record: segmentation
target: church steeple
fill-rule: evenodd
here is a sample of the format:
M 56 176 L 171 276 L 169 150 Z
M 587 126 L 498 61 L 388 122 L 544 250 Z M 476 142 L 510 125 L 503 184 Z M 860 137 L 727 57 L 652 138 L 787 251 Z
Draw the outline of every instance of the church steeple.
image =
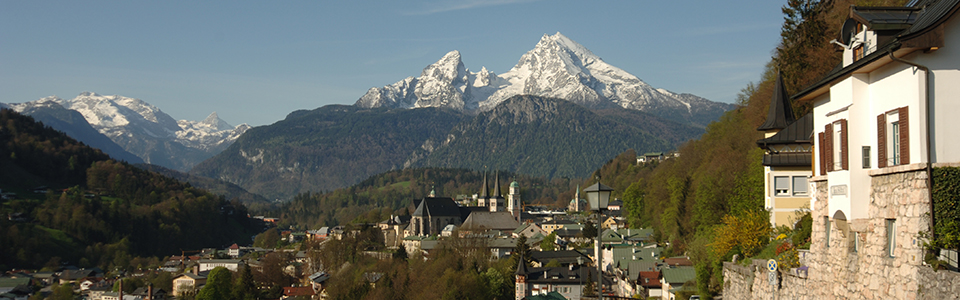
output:
M 783 129 L 796 120 L 794 113 L 783 82 L 782 76 L 778 71 L 775 87 L 774 94 L 770 102 L 768 116 L 765 122 L 757 128 L 758 131 L 778 131 Z
M 485 170 L 483 177 L 483 182 L 481 190 L 481 194 L 480 197 L 483 198 L 489 198 L 488 188 L 488 184 L 486 171 Z
M 501 191 L 500 184 L 499 171 L 496 171 L 495 180 L 494 193 L 494 197 L 497 198 L 503 198 Z

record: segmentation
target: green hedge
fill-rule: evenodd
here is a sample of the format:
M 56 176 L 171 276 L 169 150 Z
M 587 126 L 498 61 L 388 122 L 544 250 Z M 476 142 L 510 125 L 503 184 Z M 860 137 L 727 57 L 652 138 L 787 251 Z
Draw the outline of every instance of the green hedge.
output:
M 932 179 L 933 189 L 932 194 L 933 206 L 934 228 L 935 237 L 932 243 L 934 247 L 949 249 L 960 249 L 960 168 L 956 167 L 943 167 L 941 168 L 934 168 L 932 172 Z

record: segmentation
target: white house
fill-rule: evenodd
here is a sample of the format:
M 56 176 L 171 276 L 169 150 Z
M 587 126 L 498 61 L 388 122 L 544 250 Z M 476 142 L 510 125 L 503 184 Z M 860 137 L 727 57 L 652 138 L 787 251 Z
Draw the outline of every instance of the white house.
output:
M 960 0 L 921 0 L 908 7 L 850 7 L 850 18 L 842 29 L 843 65 L 792 97 L 797 101 L 808 101 L 813 103 L 814 139 L 813 216 L 812 243 L 808 260 L 810 286 L 817 286 L 812 297 L 859 298 L 866 294 L 876 298 L 907 299 L 932 291 L 931 282 L 921 282 L 920 278 L 932 269 L 922 266 L 923 256 L 919 234 L 931 229 L 931 167 L 960 165 L 960 142 L 953 130 L 960 127 L 960 118 L 955 116 L 960 109 L 960 37 Z

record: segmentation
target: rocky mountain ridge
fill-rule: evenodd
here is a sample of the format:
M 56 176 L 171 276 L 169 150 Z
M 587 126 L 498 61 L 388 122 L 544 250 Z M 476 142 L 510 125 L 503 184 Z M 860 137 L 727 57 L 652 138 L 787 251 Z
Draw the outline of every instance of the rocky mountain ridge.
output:
M 544 35 L 533 49 L 524 54 L 512 69 L 499 76 L 483 67 L 479 72 L 471 72 L 465 68 L 459 51 L 451 51 L 438 61 L 424 68 L 419 77 L 409 77 L 388 86 L 371 88 L 354 105 L 362 107 L 416 108 L 431 107 L 444 107 L 473 112 L 489 111 L 507 99 L 517 95 L 533 95 L 567 100 L 591 109 L 618 107 L 643 111 L 681 123 L 702 127 L 716 119 L 724 112 L 734 107 L 730 104 L 715 102 L 690 94 L 680 94 L 652 87 L 635 76 L 605 62 L 585 47 L 558 32 L 553 35 Z
M 140 99 L 114 95 L 105 96 L 90 92 L 85 92 L 72 99 L 63 99 L 56 96 L 52 96 L 29 102 L 7 105 L 15 110 L 29 114 L 52 109 L 54 104 L 64 109 L 75 111 L 82 115 L 88 124 L 128 152 L 133 153 L 144 162 L 184 171 L 188 170 L 201 161 L 218 153 L 228 146 L 251 126 L 244 124 L 233 126 L 220 119 L 215 112 L 202 121 L 176 120 L 158 108 Z

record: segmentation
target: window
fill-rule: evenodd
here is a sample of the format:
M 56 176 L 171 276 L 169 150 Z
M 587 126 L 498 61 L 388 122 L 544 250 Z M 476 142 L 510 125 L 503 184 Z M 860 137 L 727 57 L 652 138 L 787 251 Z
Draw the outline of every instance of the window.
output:
M 834 124 L 833 129 L 834 131 L 832 135 L 833 141 L 833 170 L 841 170 L 845 169 L 843 166 L 843 161 L 842 142 L 843 133 L 842 131 L 843 127 L 838 122 Z
M 860 45 L 859 45 L 853 49 L 853 61 L 856 61 L 863 58 L 865 52 L 862 44 Z
M 882 168 L 890 166 L 910 164 L 909 145 L 909 132 L 908 107 L 900 107 L 877 116 L 878 144 L 878 167 Z
M 808 186 L 807 177 L 805 176 L 793 176 L 793 195 L 798 196 L 807 195 Z
M 892 136 L 890 140 L 890 145 L 892 156 L 892 165 L 899 165 L 901 160 L 900 159 L 901 152 L 900 149 L 900 127 L 898 121 L 891 122 L 891 130 Z
M 774 191 L 773 189 L 774 196 L 804 196 L 808 194 L 808 185 L 807 176 L 775 176 L 774 179 Z
M 871 151 L 871 147 L 869 146 L 863 146 L 862 149 L 862 168 L 867 169 L 871 168 L 870 159 L 871 161 L 871 155 L 870 157 Z
M 838 121 L 826 124 L 824 129 L 820 159 L 824 162 L 822 165 L 828 172 L 844 170 L 849 170 L 847 144 L 847 119 L 840 119 Z M 822 171 L 821 173 L 826 173 Z
M 896 239 L 897 225 L 895 219 L 886 219 L 887 239 L 887 244 L 886 246 L 889 257 L 895 257 Z
M 774 183 L 775 195 L 780 196 L 785 196 L 790 194 L 789 190 L 790 186 L 789 177 L 787 176 L 774 176 Z
M 830 234 L 831 226 L 829 218 L 830 217 L 824 216 L 823 219 L 825 226 L 825 235 L 826 247 L 829 247 L 830 243 Z

